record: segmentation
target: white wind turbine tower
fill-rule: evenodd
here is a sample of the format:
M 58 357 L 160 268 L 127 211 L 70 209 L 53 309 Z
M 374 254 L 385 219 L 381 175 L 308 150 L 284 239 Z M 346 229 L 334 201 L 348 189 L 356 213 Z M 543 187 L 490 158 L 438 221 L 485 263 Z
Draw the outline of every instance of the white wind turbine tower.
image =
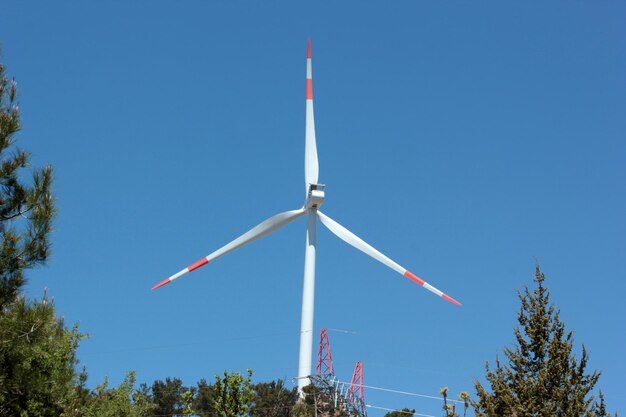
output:
M 317 219 L 333 233 L 344 241 L 435 294 L 457 305 L 461 305 L 458 301 L 440 291 L 386 256 L 326 215 L 318 209 L 324 201 L 324 185 L 318 183 L 318 162 L 314 123 L 312 79 L 311 50 L 309 41 L 307 47 L 306 108 L 305 163 L 305 185 L 306 199 L 303 208 L 280 213 L 269 218 L 234 240 L 214 252 L 185 268 L 154 286 L 153 290 L 162 286 L 247 244 L 265 236 L 279 229 L 300 217 L 307 215 L 306 243 L 304 271 L 298 377 L 298 392 L 302 398 L 303 394 L 302 390 L 307 384 L 307 377 L 311 375 L 313 338 L 314 296 L 316 245 L 316 223 Z

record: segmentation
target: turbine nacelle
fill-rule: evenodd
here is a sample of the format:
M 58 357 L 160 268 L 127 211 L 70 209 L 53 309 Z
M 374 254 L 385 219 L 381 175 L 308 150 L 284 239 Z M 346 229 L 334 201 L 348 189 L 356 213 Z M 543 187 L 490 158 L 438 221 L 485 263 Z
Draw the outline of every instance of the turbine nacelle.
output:
M 309 187 L 307 195 L 307 199 L 305 203 L 305 207 L 307 210 L 312 209 L 317 209 L 323 204 L 325 196 L 325 184 L 309 184 Z

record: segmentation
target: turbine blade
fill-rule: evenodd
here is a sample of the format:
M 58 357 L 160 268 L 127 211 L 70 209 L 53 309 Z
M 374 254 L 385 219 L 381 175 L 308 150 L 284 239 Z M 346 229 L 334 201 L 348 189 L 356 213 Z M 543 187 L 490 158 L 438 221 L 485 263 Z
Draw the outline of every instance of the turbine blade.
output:
M 307 65 L 306 88 L 306 122 L 305 145 L 305 193 L 308 194 L 309 184 L 317 184 L 318 180 L 319 170 L 314 123 L 313 100 L 312 73 L 311 51 L 310 38 L 307 45 Z
M 154 286 L 152 290 L 156 289 L 200 267 L 245 245 L 269 234 L 279 229 L 305 214 L 305 208 L 289 211 L 277 214 L 264 221 L 239 237 L 217 250 L 207 256 L 192 264 Z
M 318 210 L 317 213 L 320 220 L 329 230 L 344 241 L 368 255 L 423 287 L 437 295 L 457 305 L 461 305 L 458 301 L 440 291 L 389 258 L 377 250 L 347 229 Z

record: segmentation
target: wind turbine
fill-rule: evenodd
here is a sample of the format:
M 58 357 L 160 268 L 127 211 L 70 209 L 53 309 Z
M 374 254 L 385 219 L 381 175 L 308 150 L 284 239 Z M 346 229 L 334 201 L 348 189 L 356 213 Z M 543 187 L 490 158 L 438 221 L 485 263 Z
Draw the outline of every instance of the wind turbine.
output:
M 302 398 L 307 377 L 311 375 L 311 367 L 313 340 L 314 294 L 316 245 L 316 223 L 317 219 L 333 233 L 344 241 L 435 294 L 457 305 L 461 304 L 383 254 L 319 210 L 324 200 L 324 185 L 318 183 L 319 170 L 314 123 L 311 50 L 309 39 L 307 46 L 306 105 L 305 162 L 305 205 L 300 209 L 283 212 L 269 218 L 226 245 L 157 284 L 152 289 L 156 289 L 243 246 L 267 235 L 306 215 L 307 219 L 301 323 L 298 377 L 298 392 Z

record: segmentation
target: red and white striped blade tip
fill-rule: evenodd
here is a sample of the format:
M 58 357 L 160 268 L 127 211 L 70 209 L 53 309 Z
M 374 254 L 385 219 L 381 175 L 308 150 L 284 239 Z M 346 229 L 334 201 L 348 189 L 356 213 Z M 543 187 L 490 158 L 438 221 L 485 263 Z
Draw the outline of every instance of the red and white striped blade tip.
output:
M 461 303 L 451 297 L 429 285 L 422 279 L 411 272 L 407 270 L 404 272 L 404 276 L 408 278 L 421 286 L 426 288 L 438 295 L 439 295 L 446 300 L 459 306 L 461 306 Z
M 459 306 L 462 306 L 462 304 L 453 298 L 445 294 L 442 294 L 442 298 L 446 299 L 446 300 L 455 304 Z
M 152 290 L 154 290 L 167 284 L 171 282 L 172 281 L 168 278 L 159 283 L 153 287 L 152 286 Z
M 307 58 L 310 59 L 311 57 L 311 44 L 310 39 L 309 37 L 307 44 Z

